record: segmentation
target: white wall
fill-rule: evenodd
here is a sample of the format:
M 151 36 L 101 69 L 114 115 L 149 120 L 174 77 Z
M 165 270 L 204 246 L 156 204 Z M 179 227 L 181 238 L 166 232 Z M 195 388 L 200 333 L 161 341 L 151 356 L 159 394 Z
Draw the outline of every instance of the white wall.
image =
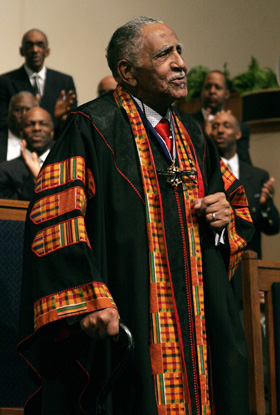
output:
M 124 0 L 0 0 L 1 23 L 0 28 L 0 73 L 19 67 L 22 62 L 18 49 L 23 33 L 35 26 L 47 33 L 52 53 L 47 59 L 47 66 L 73 75 L 77 88 L 80 104 L 95 97 L 97 84 L 101 77 L 109 73 L 105 57 L 105 49 L 114 30 L 119 26 L 134 17 L 144 15 L 162 19 L 174 29 L 185 46 L 184 56 L 189 68 L 198 64 L 202 64 L 210 68 L 221 68 L 226 61 L 232 76 L 246 69 L 252 55 L 258 59 L 261 66 L 275 67 L 280 51 L 279 41 L 280 37 L 280 0 L 272 0 L 144 0 L 138 1 Z

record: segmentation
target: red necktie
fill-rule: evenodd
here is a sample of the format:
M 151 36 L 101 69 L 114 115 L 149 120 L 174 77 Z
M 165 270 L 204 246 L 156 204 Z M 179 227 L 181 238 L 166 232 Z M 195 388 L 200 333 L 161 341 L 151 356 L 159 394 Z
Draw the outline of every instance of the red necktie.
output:
M 169 153 L 171 150 L 172 139 L 171 136 L 169 122 L 167 119 L 163 118 L 162 118 L 160 122 L 155 126 L 155 129 L 165 142 L 169 150 Z

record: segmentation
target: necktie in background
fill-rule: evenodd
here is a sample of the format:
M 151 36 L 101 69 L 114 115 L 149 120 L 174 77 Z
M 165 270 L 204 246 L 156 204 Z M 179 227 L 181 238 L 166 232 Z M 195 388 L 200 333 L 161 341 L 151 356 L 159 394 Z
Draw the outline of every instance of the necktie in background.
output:
M 39 79 L 38 75 L 32 75 L 33 83 L 34 90 L 36 95 L 39 94 L 41 96 L 39 85 L 39 81 L 38 77 Z
M 171 152 L 172 138 L 170 131 L 169 121 L 166 119 L 162 118 L 160 122 L 155 126 L 155 129 L 165 142 L 168 148 L 169 152 Z

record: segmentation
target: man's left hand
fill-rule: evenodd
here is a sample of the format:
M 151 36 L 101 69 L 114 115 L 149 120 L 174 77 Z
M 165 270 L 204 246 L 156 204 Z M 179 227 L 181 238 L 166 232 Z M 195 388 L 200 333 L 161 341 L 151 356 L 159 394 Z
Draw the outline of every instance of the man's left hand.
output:
M 218 232 L 222 230 L 226 226 L 230 223 L 230 205 L 226 198 L 225 193 L 214 193 L 216 194 L 208 195 L 201 199 L 197 199 L 194 203 L 194 208 L 199 216 L 204 216 L 206 220 L 213 229 Z

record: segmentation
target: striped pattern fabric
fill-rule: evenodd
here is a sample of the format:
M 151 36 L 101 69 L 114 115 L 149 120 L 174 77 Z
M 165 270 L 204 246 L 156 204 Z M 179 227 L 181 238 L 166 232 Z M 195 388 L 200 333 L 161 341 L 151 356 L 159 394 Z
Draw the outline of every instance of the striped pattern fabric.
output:
M 150 351 L 156 398 L 159 415 L 174 414 L 186 414 L 191 413 L 191 405 L 188 391 L 185 371 L 179 336 L 179 328 L 177 323 L 175 306 L 173 300 L 172 286 L 165 241 L 160 195 L 152 156 L 147 135 L 139 115 L 129 95 L 119 86 L 115 92 L 116 101 L 126 110 L 136 142 L 140 162 L 145 194 L 147 218 L 147 228 L 150 256 L 150 307 L 151 315 L 150 338 Z M 207 348 L 206 333 L 204 321 L 204 305 L 202 275 L 202 267 L 198 227 L 192 206 L 194 198 L 198 195 L 197 186 L 189 179 L 184 185 L 184 190 L 187 223 L 190 228 L 188 236 L 192 247 L 191 262 L 191 274 L 194 279 L 192 296 L 195 303 L 196 314 L 194 319 L 197 338 L 197 357 L 200 371 L 199 376 L 201 395 L 198 399 L 201 399 L 201 413 L 211 415 L 208 386 L 207 357 Z M 178 152 L 179 163 L 181 170 L 190 170 L 190 159 L 194 167 L 195 163 L 188 144 L 189 137 L 183 135 L 183 126 L 180 126 L 183 143 L 176 129 L 176 144 Z M 178 118 L 177 124 L 182 125 Z
M 199 398 L 201 402 L 201 414 L 209 415 L 212 413 L 211 408 L 209 390 L 209 379 L 207 359 L 207 349 L 208 351 L 205 321 L 204 290 L 203 285 L 203 276 L 202 261 L 201 244 L 196 213 L 193 208 L 195 200 L 202 196 L 197 183 L 190 179 L 183 184 L 184 198 L 188 236 L 188 240 L 190 263 L 190 268 L 189 273 L 191 277 L 191 283 L 192 291 L 190 295 L 193 301 L 193 316 L 195 325 L 196 347 L 196 353 L 197 357 L 200 394 Z M 193 147 L 191 140 L 187 131 L 175 114 L 176 120 L 176 143 L 179 165 L 182 170 L 191 170 L 191 165 L 196 174 L 198 178 L 198 173 L 196 170 L 196 162 L 192 151 Z M 181 131 L 178 135 L 177 127 Z M 191 309 L 189 313 L 191 316 Z
M 87 196 L 90 200 L 91 199 L 94 197 L 95 193 L 95 183 L 93 175 L 90 169 L 88 167 L 87 169 L 86 186 L 86 190 Z
M 238 234 L 236 230 L 235 221 L 235 214 L 248 222 L 252 222 L 249 210 L 248 203 L 244 190 L 241 185 L 231 196 L 229 200 L 230 204 L 235 207 L 235 213 L 232 207 L 230 207 L 230 222 L 228 226 L 229 242 L 231 253 L 229 265 L 229 279 L 232 278 L 242 258 L 243 250 L 246 246 L 247 242 L 242 238 Z M 228 190 L 232 184 L 236 181 L 236 177 L 232 174 L 231 170 L 225 164 L 222 159 L 220 162 L 221 170 L 225 188 L 225 190 Z
M 77 315 L 83 313 L 91 312 L 108 307 L 116 307 L 116 306 L 105 284 L 96 282 L 94 282 L 50 295 L 40 299 L 34 304 L 34 324 L 36 330 L 44 325 L 57 320 L 74 315 Z
M 32 223 L 38 224 L 52 219 L 72 211 L 77 210 L 81 211 L 84 217 L 86 208 L 86 198 L 84 189 L 80 187 L 72 187 L 62 192 L 49 196 L 47 196 L 36 201 L 33 206 L 30 215 L 30 219 L 34 222 Z
M 76 186 L 72 186 L 53 195 L 45 196 L 35 202 L 30 213 L 30 218 L 35 225 L 43 224 L 47 227 L 37 232 L 32 244 L 32 250 L 39 257 L 43 257 L 60 249 L 83 242 L 91 249 L 85 226 L 84 217 L 86 212 L 87 198 L 92 199 L 95 194 L 95 183 L 93 175 L 90 169 L 86 169 L 84 158 L 78 156 L 50 165 L 46 165 L 41 171 L 36 183 L 35 188 L 37 193 L 78 181 L 82 182 Z M 42 298 L 34 303 L 34 326 L 35 330 L 48 323 L 74 315 L 91 312 L 108 307 L 116 307 L 111 295 L 106 285 L 98 282 L 94 282 L 68 289 Z M 58 223 L 48 227 L 47 222 L 53 219 L 62 217 L 66 214 L 77 210 L 76 217 Z
M 35 192 L 38 193 L 50 189 L 78 180 L 85 184 L 86 179 L 85 174 L 86 171 L 85 166 L 85 162 L 84 158 L 80 157 L 74 157 L 64 161 L 45 166 L 40 172 L 36 182 L 35 188 Z
M 37 233 L 32 244 L 32 250 L 38 257 L 42 257 L 53 252 L 65 247 L 82 242 L 85 242 L 90 249 L 90 244 L 88 238 L 83 217 L 80 216 L 60 223 L 49 227 L 42 230 Z

